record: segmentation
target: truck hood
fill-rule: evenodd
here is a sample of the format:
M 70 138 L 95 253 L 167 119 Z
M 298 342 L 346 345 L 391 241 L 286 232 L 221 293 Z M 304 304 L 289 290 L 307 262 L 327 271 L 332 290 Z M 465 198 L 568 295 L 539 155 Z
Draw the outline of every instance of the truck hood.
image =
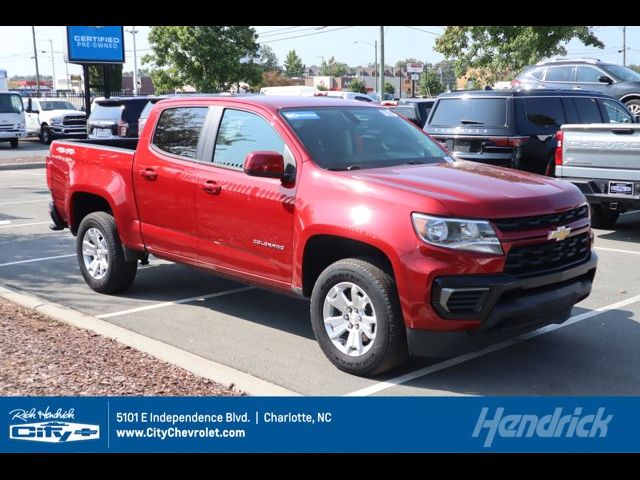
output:
M 505 168 L 487 166 L 474 162 L 458 161 L 453 163 L 432 165 L 404 166 L 350 172 L 355 178 L 392 189 L 399 189 L 414 193 L 418 196 L 427 196 L 438 201 L 449 211 L 452 216 L 466 218 L 505 218 L 542 215 L 573 208 L 585 202 L 584 196 L 574 185 L 542 176 Z M 420 204 L 418 199 L 415 210 L 420 212 Z
M 56 117 L 69 115 L 78 116 L 86 116 L 85 112 L 77 110 L 65 109 L 63 110 L 53 110 L 41 111 L 40 114 L 41 119 L 51 119 Z

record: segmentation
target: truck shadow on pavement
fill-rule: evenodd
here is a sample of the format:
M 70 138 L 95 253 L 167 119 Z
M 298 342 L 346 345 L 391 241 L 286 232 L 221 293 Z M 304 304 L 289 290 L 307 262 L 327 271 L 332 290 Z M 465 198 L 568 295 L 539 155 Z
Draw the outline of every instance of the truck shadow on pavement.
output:
M 605 233 L 598 234 L 594 245 L 598 246 L 598 239 L 615 240 L 640 244 L 640 211 L 635 211 L 621 216 L 613 230 L 604 230 Z

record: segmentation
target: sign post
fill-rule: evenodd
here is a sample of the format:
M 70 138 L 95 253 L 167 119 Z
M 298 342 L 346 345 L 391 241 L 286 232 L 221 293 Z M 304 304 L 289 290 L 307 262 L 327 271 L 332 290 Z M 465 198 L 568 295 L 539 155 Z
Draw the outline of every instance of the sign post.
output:
M 411 97 L 415 97 L 415 83 L 419 78 L 419 74 L 423 72 L 424 68 L 424 64 L 416 62 L 410 62 L 406 64 L 406 72 L 411 75 Z
M 121 64 L 125 63 L 124 42 L 124 32 L 122 26 L 66 26 L 66 38 L 64 55 L 67 63 L 79 64 L 83 66 L 85 98 L 85 109 L 87 118 L 90 114 L 90 95 L 89 66 L 93 64 L 103 64 L 105 73 L 105 97 L 110 97 L 110 90 L 109 79 L 106 71 L 109 64 Z

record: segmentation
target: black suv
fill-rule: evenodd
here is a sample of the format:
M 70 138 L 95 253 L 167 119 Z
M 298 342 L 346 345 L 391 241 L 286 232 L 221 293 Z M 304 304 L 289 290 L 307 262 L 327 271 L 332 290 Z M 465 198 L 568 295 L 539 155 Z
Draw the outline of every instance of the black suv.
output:
M 154 100 L 158 97 L 148 97 L 112 97 L 108 99 L 97 100 L 87 122 L 88 138 L 93 139 L 126 138 L 133 138 L 138 137 L 138 121 L 142 111 L 149 102 Z
M 404 98 L 399 100 L 397 106 L 389 107 L 394 111 L 404 116 L 417 125 L 422 128 L 426 123 L 430 112 L 435 102 L 434 98 L 425 99 L 423 98 Z
M 510 167 L 540 174 L 553 175 L 555 169 L 554 154 L 557 143 L 556 134 L 562 124 L 607 123 L 634 123 L 635 119 L 621 102 L 610 96 L 598 92 L 555 90 L 517 90 L 461 91 L 441 94 L 436 101 L 424 130 L 447 147 L 456 158 L 500 166 Z
M 599 91 L 614 96 L 623 102 L 634 116 L 640 116 L 640 74 L 624 66 L 608 63 L 595 59 L 559 59 L 551 61 L 540 62 L 534 66 L 528 67 L 512 81 L 512 87 L 531 88 L 541 88 L 583 90 Z

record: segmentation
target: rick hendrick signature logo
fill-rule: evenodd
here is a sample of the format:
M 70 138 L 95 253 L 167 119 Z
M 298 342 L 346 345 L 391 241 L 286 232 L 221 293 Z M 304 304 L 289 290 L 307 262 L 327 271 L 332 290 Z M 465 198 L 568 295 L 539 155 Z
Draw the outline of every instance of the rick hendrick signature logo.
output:
M 65 410 L 59 408 L 53 412 L 48 405 L 44 410 L 38 410 L 34 407 L 29 410 L 23 409 L 15 409 L 9 412 L 11 419 L 11 421 L 18 420 L 25 422 L 36 420 L 45 420 L 49 421 L 54 420 L 75 420 L 75 410 L 72 408 Z

